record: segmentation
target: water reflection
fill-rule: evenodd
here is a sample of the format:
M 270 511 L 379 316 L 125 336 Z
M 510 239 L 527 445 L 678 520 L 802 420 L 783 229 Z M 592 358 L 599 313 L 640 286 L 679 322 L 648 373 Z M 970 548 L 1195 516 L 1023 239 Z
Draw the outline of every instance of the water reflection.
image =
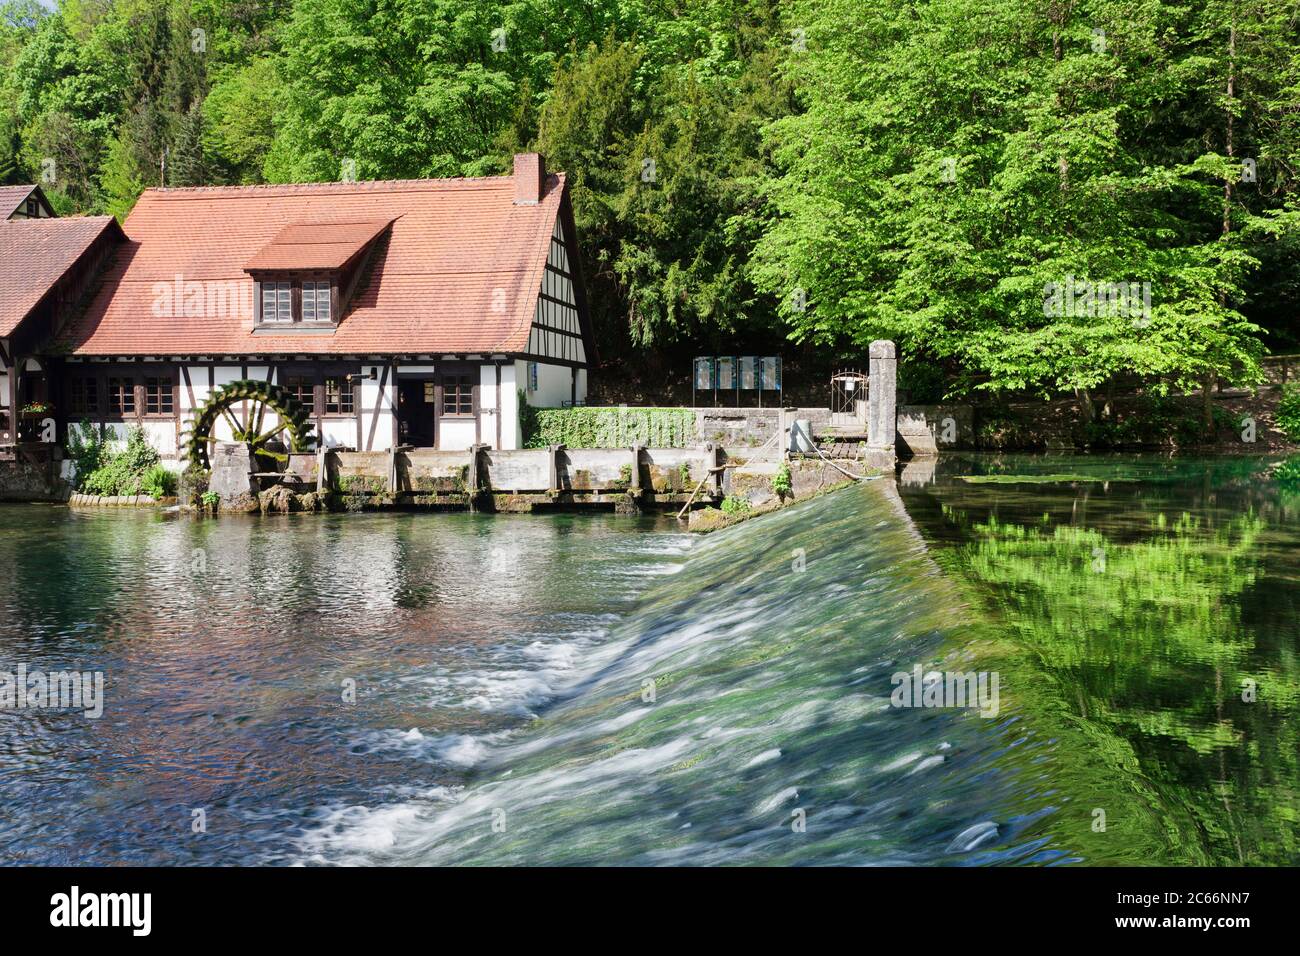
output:
M 545 703 L 662 566 L 680 562 L 690 544 L 674 525 L 627 518 L 560 516 L 552 520 L 461 515 L 362 515 L 207 521 L 151 513 L 83 512 L 38 505 L 0 508 L 0 573 L 14 585 L 0 597 L 0 666 L 105 671 L 106 713 L 98 722 L 55 711 L 0 711 L 0 863 L 243 863 L 282 853 L 320 804 L 336 799 L 366 803 L 414 788 L 458 785 L 466 761 L 411 759 L 421 738 L 435 751 L 444 737 L 514 734 Z M 192 810 L 206 811 L 207 834 L 192 833 Z M 355 704 L 343 700 L 348 681 L 356 688 Z
M 1010 668 L 1030 669 L 1056 688 L 1057 699 L 1115 772 L 1078 795 L 1101 809 L 1119 805 L 1118 791 L 1137 792 L 1150 819 L 1142 827 L 1164 837 L 1150 842 L 1154 863 L 1293 864 L 1297 861 L 1300 767 L 1300 509 L 1296 498 L 1262 476 L 1265 463 L 1254 459 L 1066 458 L 945 458 L 933 485 L 903 490 L 907 505 L 952 576 L 969 583 L 973 602 L 993 613 L 1009 645 L 999 649 Z M 1085 843 L 1102 859 L 1110 858 L 1105 832 L 1084 834 Z

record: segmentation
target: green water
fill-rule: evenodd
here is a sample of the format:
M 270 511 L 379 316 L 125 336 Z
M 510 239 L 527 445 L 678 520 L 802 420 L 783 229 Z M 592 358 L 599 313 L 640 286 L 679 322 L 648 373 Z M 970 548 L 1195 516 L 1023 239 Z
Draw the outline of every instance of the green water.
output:
M 921 470 L 901 487 L 908 510 L 925 534 L 934 556 L 987 622 L 994 641 L 981 656 L 1004 673 L 1012 702 L 1036 727 L 1061 736 L 1063 754 L 1052 780 L 1079 803 L 1106 811 L 1106 830 L 1073 825 L 1074 843 L 1089 862 L 1231 865 L 1296 864 L 1300 854 L 1300 495 L 1265 479 L 1258 459 L 1081 458 L 1004 456 L 944 460 L 933 478 Z M 1040 483 L 1039 476 L 1069 477 Z

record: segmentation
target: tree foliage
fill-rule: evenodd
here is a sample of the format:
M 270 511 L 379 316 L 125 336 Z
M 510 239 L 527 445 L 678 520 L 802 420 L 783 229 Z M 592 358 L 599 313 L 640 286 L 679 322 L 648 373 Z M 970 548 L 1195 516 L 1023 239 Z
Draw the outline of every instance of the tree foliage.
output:
M 795 334 L 824 340 L 849 335 L 862 347 L 875 336 L 900 339 L 905 349 L 951 362 L 966 373 L 965 384 L 993 390 L 1089 391 L 1124 373 L 1187 388 L 1217 374 L 1248 382 L 1257 375 L 1258 328 L 1243 312 L 1260 255 L 1261 183 L 1244 183 L 1243 155 L 1265 168 L 1267 190 L 1294 191 L 1293 148 L 1282 141 L 1269 100 L 1296 75 L 1287 32 L 1265 23 L 1285 10 L 1281 3 L 1136 3 L 947 0 L 899 5 L 868 0 L 797 2 L 793 16 L 808 24 L 808 53 L 788 61 L 804 109 L 773 123 L 768 136 L 785 173 L 769 186 L 780 215 L 759 241 L 759 282 L 774 295 L 802 288 L 808 308 L 786 307 Z M 1107 303 L 1089 302 L 1049 315 L 1047 291 L 1055 284 L 1090 288 L 1134 281 L 1151 284 L 1151 308 L 1117 313 Z
M 784 334 L 832 353 L 860 353 L 873 337 L 896 338 L 915 365 L 944 371 L 946 389 L 1093 394 L 1121 379 L 1145 381 L 1158 390 L 1255 379 L 1262 345 L 1300 346 L 1295 260 L 1300 248 L 1300 79 L 1294 6 L 1282 0 L 788 0 L 684 0 L 668 7 L 651 0 L 274 0 L 63 0 L 52 13 L 32 0 L 12 0 L 0 7 L 0 177 L 7 182 L 41 181 L 58 210 L 126 214 L 146 186 L 487 175 L 508 172 L 512 153 L 536 148 L 570 177 L 594 320 L 603 355 L 680 348 L 740 352 Z M 1150 284 L 1150 309 L 1136 316 L 1074 292 L 1120 283 Z M 1051 286 L 1071 288 L 1072 310 L 1048 309 Z

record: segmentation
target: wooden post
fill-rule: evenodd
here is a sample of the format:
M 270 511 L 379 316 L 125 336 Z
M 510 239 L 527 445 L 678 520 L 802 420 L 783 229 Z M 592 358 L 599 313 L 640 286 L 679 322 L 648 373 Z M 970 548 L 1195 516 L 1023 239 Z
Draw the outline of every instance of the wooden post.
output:
M 388 488 L 390 495 L 395 495 L 397 491 L 397 481 L 396 444 L 390 445 L 388 463 Z
M 470 510 L 476 510 L 476 504 L 478 497 L 484 486 L 482 470 L 480 466 L 481 453 L 486 446 L 476 442 L 469 448 L 470 456 L 469 472 L 467 484 L 467 493 Z
M 316 489 L 318 493 L 322 493 L 325 489 L 327 485 L 327 452 L 325 447 L 322 443 L 318 444 L 317 459 L 318 474 L 317 477 Z
M 710 442 L 705 444 L 706 458 L 706 466 L 713 471 L 715 482 L 715 494 L 720 497 L 722 495 L 724 474 L 721 465 L 722 450 L 720 445 Z

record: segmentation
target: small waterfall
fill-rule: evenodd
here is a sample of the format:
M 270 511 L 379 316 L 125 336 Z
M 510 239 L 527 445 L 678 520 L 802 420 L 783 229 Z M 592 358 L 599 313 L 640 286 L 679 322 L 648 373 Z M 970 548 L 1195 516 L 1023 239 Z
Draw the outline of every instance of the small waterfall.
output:
M 1009 704 L 993 719 L 962 709 L 891 707 L 892 674 L 915 667 L 972 671 L 980 636 L 970 612 L 928 556 L 888 482 L 833 493 L 711 536 L 692 549 L 678 573 L 659 576 L 635 607 L 587 657 L 561 698 L 510 739 L 460 741 L 457 753 L 474 753 L 474 773 L 466 787 L 436 789 L 383 806 L 329 808 L 299 842 L 305 862 L 405 864 L 877 864 L 1061 862 L 1075 858 L 1047 830 L 1059 808 L 1049 789 L 1034 782 L 1053 745 L 1024 728 Z M 600 588 L 600 581 L 574 581 L 572 586 Z

